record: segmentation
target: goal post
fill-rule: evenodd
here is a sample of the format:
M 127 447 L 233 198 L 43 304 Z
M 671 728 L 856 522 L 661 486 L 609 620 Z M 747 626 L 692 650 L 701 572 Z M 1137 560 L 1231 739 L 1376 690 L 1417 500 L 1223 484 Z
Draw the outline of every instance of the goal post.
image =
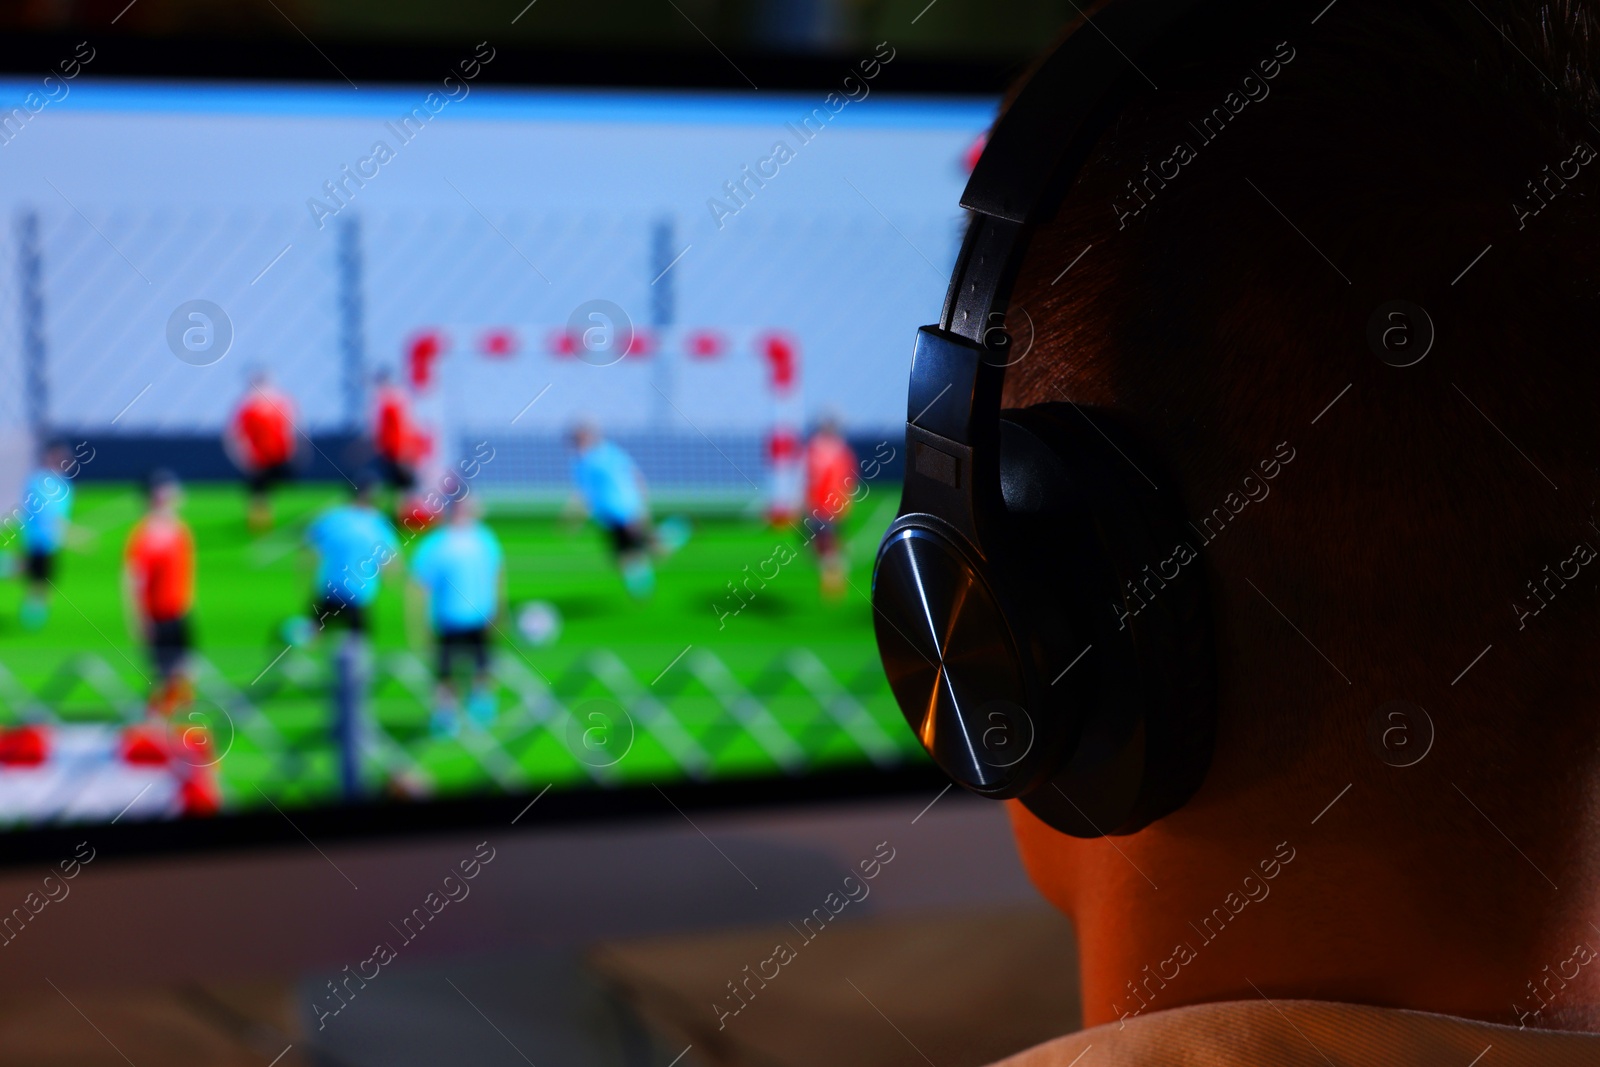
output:
M 645 480 L 653 510 L 753 516 L 790 514 L 798 504 L 797 443 L 801 429 L 800 344 L 790 331 L 766 326 L 629 327 L 624 352 L 591 354 L 582 333 L 568 324 L 512 323 L 455 323 L 417 327 L 443 349 L 431 391 L 417 407 L 431 415 L 443 472 L 468 468 L 473 488 L 495 507 L 547 513 L 562 508 L 572 496 L 572 428 L 589 423 L 630 454 Z

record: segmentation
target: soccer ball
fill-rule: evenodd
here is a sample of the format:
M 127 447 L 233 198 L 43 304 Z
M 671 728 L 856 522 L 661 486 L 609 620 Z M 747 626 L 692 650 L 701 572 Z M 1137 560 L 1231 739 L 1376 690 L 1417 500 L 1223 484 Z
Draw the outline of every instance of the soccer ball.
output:
M 295 616 L 287 619 L 281 624 L 279 631 L 280 639 L 292 647 L 303 648 L 310 644 L 316 635 L 316 628 L 313 620 L 303 616 Z
M 683 516 L 668 516 L 656 526 L 655 532 L 657 541 L 663 552 L 670 555 L 683 547 L 690 539 L 692 528 L 688 519 Z
M 516 624 L 519 635 L 530 645 L 541 647 L 552 644 L 558 639 L 561 628 L 561 616 L 554 605 L 544 601 L 534 601 L 523 605 L 517 610 Z

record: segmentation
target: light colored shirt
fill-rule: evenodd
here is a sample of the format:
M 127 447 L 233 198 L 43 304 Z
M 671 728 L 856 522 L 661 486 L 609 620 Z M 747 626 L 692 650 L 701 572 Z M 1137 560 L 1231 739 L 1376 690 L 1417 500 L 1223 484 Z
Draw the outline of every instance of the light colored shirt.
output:
M 1157 1067 L 1270 1067 L 1333 1064 L 1351 1067 L 1453 1064 L 1537 1065 L 1544 1067 L 1600 1063 L 1600 1034 L 1520 1028 L 1433 1013 L 1310 1000 L 1253 1000 L 1196 1005 L 1153 1012 L 1064 1036 L 1003 1060 L 997 1067 Z
M 608 441 L 601 441 L 580 454 L 574 466 L 574 477 L 579 491 L 591 516 L 599 523 L 610 526 L 625 526 L 647 517 L 645 502 L 640 488 L 638 469 L 631 457 L 620 447 Z
M 451 524 L 430 533 L 421 541 L 411 561 L 411 575 L 429 594 L 431 619 L 436 632 L 443 633 L 477 629 L 487 625 L 493 618 L 497 608 L 500 575 L 503 564 L 503 551 L 493 533 L 480 522 L 465 526 Z
M 54 553 L 61 548 L 70 516 L 73 493 L 71 482 L 57 471 L 41 469 L 31 473 L 25 487 L 22 503 L 21 535 L 24 548 L 27 552 Z
M 333 508 L 319 516 L 307 530 L 307 540 L 319 555 L 316 595 L 334 598 L 352 606 L 368 606 L 375 598 L 379 588 L 378 574 L 382 565 L 399 553 L 399 545 L 391 524 L 373 508 L 356 504 L 348 504 Z

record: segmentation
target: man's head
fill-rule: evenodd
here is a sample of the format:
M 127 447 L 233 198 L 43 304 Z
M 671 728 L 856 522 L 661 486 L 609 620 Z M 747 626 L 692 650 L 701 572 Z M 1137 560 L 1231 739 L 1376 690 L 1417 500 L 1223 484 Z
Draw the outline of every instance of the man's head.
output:
M 572 426 L 569 432 L 569 440 L 573 448 L 580 453 L 585 452 L 601 441 L 601 433 L 597 424 L 588 420 L 581 420 Z
M 72 451 L 65 442 L 58 440 L 52 440 L 44 448 L 41 459 L 43 468 L 55 474 L 63 474 L 71 467 L 73 459 Z
M 1578 564 L 1580 542 L 1598 550 L 1594 341 L 1600 266 L 1600 133 L 1584 117 L 1595 108 L 1595 5 L 1340 0 L 1313 24 L 1263 0 L 1210 7 L 1225 24 L 1186 60 L 1145 72 L 1162 87 L 1136 99 L 1097 148 L 1056 218 L 1033 239 L 1007 318 L 1022 361 L 1008 372 L 1008 405 L 1067 400 L 1116 410 L 1180 484 L 1212 595 L 1220 678 L 1217 750 L 1207 782 L 1187 808 L 1119 844 L 1071 841 L 1014 812 L 1025 856 L 1041 888 L 1084 922 L 1128 913 L 1108 899 L 1105 872 L 1142 858 L 1156 884 L 1208 878 L 1208 857 L 1231 864 L 1288 836 L 1326 842 L 1319 872 L 1384 886 L 1395 912 L 1431 914 L 1435 931 L 1453 929 L 1450 918 L 1537 902 L 1539 918 L 1579 914 L 1587 887 L 1600 886 L 1600 842 L 1557 813 L 1594 810 L 1600 778 L 1600 562 Z M 1397 735 L 1382 708 L 1397 699 L 1425 708 L 1435 734 L 1427 756 L 1411 767 L 1394 766 L 1427 748 L 1420 716 Z M 1514 970 L 1526 948 L 1496 931 L 1472 947 Z M 1487 1011 L 1499 986 L 1464 989 L 1458 1000 Z M 1311 818 L 1338 793 L 1343 800 L 1313 828 Z M 1126 870 L 1130 898 L 1149 881 Z
M 170 513 L 176 510 L 181 498 L 181 484 L 173 471 L 165 468 L 158 468 L 151 471 L 146 477 L 144 486 L 147 511 L 151 512 Z

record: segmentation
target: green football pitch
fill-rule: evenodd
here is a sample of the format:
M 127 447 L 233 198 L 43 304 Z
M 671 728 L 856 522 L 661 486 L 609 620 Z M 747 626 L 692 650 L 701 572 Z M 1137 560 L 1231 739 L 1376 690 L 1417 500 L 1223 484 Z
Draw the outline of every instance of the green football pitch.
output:
M 375 609 L 362 765 L 371 792 L 404 784 L 408 793 L 436 795 L 786 774 L 848 766 L 889 766 L 921 755 L 898 713 L 877 662 L 867 593 L 876 541 L 893 514 L 898 486 L 875 486 L 843 525 L 852 588 L 837 602 L 820 597 L 817 565 L 797 534 L 748 520 L 697 517 L 686 546 L 658 563 L 656 591 L 641 603 L 629 598 L 598 530 L 567 519 L 490 509 L 487 521 L 505 546 L 510 610 L 494 632 L 496 716 L 488 727 L 467 726 L 454 738 L 430 732 L 432 651 L 407 636 L 402 571 L 387 570 Z M 243 495 L 236 487 L 194 486 L 182 507 L 198 543 L 196 637 L 198 697 L 189 718 L 208 727 L 222 756 L 216 766 L 226 808 L 317 805 L 338 799 L 337 751 L 332 735 L 331 657 L 338 631 L 292 648 L 284 638 L 287 620 L 307 614 L 314 566 L 301 538 L 310 519 L 343 496 L 335 487 L 296 486 L 276 494 L 276 528 L 258 536 L 246 530 Z M 71 542 L 61 556 L 50 617 L 41 630 L 25 631 L 18 622 L 21 581 L 0 582 L 0 722 L 139 722 L 151 667 L 124 619 L 120 588 L 121 553 L 141 503 L 132 486 L 83 485 L 76 494 Z M 519 637 L 515 609 L 534 600 L 554 605 L 562 624 L 555 640 L 537 647 Z

